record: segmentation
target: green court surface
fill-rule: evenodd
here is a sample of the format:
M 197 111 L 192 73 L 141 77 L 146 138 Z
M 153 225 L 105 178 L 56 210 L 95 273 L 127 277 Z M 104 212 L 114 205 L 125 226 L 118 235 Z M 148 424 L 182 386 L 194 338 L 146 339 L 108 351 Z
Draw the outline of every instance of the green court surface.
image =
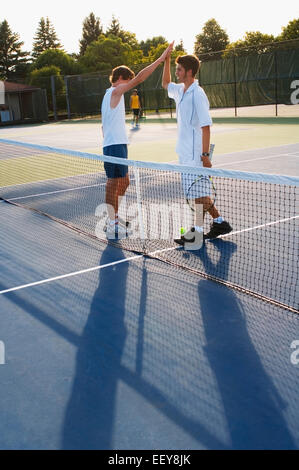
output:
M 211 141 L 216 144 L 215 156 L 249 150 L 266 148 L 297 143 L 298 139 L 298 131 L 299 117 L 221 117 L 215 116 L 213 120 L 213 125 L 211 129 Z M 100 119 L 81 119 L 29 126 L 15 126 L 3 128 L 1 132 L 1 137 L 26 142 L 93 153 L 102 153 L 102 136 Z M 165 162 L 177 160 L 175 151 L 177 132 L 176 119 L 163 119 L 154 114 L 142 121 L 139 130 L 131 130 L 129 116 L 127 122 L 130 142 L 129 151 L 129 158 L 139 160 Z
M 299 118 L 240 118 L 214 118 L 211 133 L 211 141 L 216 144 L 215 155 L 237 152 L 247 150 L 264 148 L 290 144 L 298 142 L 298 132 Z M 145 140 L 141 142 L 133 140 L 130 147 L 130 158 L 138 160 L 157 161 L 163 162 L 175 160 L 177 158 L 175 153 L 176 131 L 172 139 L 165 139 L 169 134 L 169 129 L 172 125 L 168 121 L 164 122 L 161 118 L 160 123 L 152 123 L 148 120 L 144 128 L 150 125 L 156 127 L 156 136 L 159 141 L 147 141 L 144 135 Z M 172 127 L 176 128 L 176 123 Z M 142 129 L 138 132 L 142 133 Z

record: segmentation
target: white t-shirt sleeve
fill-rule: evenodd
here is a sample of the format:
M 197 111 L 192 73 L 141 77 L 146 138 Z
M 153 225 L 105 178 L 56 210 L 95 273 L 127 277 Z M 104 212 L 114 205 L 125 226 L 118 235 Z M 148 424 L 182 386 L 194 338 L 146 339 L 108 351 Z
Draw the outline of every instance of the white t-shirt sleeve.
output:
M 176 101 L 178 100 L 180 95 L 181 86 L 182 85 L 171 82 L 170 82 L 167 89 L 168 91 L 168 96 Z
M 195 106 L 197 117 L 196 123 L 199 127 L 210 126 L 212 125 L 212 120 L 209 113 L 209 102 L 207 97 L 203 89 L 199 87 L 196 91 L 195 96 Z

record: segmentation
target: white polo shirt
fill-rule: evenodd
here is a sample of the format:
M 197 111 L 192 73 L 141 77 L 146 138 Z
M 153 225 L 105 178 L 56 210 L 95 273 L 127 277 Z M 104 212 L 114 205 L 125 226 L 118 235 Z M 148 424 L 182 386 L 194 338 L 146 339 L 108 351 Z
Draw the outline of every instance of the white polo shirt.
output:
M 178 138 L 176 147 L 176 151 L 179 157 L 180 164 L 186 164 L 190 166 L 202 166 L 201 153 L 202 155 L 202 127 L 212 125 L 212 121 L 209 112 L 209 101 L 203 89 L 199 85 L 197 79 L 184 93 L 184 84 L 169 83 L 168 88 L 168 96 L 176 101 L 176 108 L 178 131 Z

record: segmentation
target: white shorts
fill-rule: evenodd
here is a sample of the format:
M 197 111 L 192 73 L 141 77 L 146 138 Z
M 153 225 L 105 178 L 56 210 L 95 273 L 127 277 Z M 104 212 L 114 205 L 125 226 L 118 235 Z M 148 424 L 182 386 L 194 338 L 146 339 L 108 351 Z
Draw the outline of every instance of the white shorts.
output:
M 212 184 L 208 176 L 204 176 L 200 177 L 200 175 L 186 174 L 181 174 L 181 178 L 182 186 L 185 196 L 189 199 L 193 199 L 210 196 L 212 195 Z

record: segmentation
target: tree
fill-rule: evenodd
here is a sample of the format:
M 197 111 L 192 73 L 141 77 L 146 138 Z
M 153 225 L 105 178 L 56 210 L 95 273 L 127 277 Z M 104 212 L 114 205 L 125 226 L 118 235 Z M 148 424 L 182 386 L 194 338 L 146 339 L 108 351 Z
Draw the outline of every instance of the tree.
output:
M 106 36 L 112 35 L 117 37 L 119 34 L 121 30 L 121 28 L 119 20 L 113 15 L 112 18 L 111 22 L 107 30 L 106 31 Z
M 100 71 L 110 73 L 111 69 L 121 64 L 125 64 L 129 66 L 132 64 L 132 56 L 134 56 L 134 52 L 129 44 L 124 43 L 119 37 L 111 36 L 107 38 L 101 38 L 97 41 L 93 42 L 88 46 L 84 55 L 79 60 L 79 64 L 83 67 L 86 72 L 93 72 Z
M 239 56 L 243 55 L 264 53 L 273 50 L 273 47 L 271 43 L 275 42 L 275 37 L 272 35 L 264 34 L 260 32 L 246 32 L 246 33 L 243 39 L 230 44 L 223 53 L 223 57 Z
M 93 42 L 98 40 L 101 34 L 103 34 L 103 29 L 100 23 L 100 19 L 97 17 L 95 17 L 94 13 L 89 13 L 91 14 L 87 17 L 86 17 L 83 23 L 82 38 L 79 42 L 80 44 L 80 53 L 81 57 L 85 53 L 87 46 Z
M 39 70 L 45 67 L 55 66 L 59 68 L 60 72 L 64 75 L 79 74 L 82 72 L 82 68 L 80 66 L 71 56 L 67 54 L 63 51 L 58 49 L 48 49 L 40 54 L 38 58 L 33 62 L 32 68 Z
M 185 54 L 187 53 L 184 48 L 183 41 L 182 39 L 181 39 L 178 45 L 176 45 L 174 50 L 177 51 L 181 52 Z
M 147 41 L 142 41 L 139 43 L 139 47 L 143 52 L 144 56 L 148 56 L 149 54 L 149 52 L 152 47 L 155 48 L 159 45 L 162 44 L 166 44 L 167 42 L 164 36 L 157 36 L 150 39 L 145 40 Z
M 214 18 L 212 18 L 205 23 L 202 33 L 196 36 L 196 41 L 194 45 L 194 53 L 199 56 L 202 54 L 205 54 L 224 50 L 229 44 L 229 39 L 227 34 L 225 30 L 220 27 L 220 26 Z M 211 58 L 216 58 L 216 55 L 212 55 Z
M 276 39 L 281 40 L 286 40 L 299 39 L 299 18 L 298 18 L 289 22 L 288 25 L 282 28 L 282 32 L 280 36 Z
M 32 57 L 37 58 L 43 51 L 50 49 L 58 49 L 62 48 L 54 28 L 47 16 L 46 20 L 42 17 L 40 20 L 36 35 L 34 38 Z
M 18 66 L 20 68 L 28 62 L 28 58 L 29 52 L 22 51 L 21 49 L 24 43 L 20 39 L 19 34 L 13 33 L 7 21 L 5 19 L 0 25 L 0 79 L 11 79 L 14 75 Z
M 167 42 L 164 44 L 160 44 L 156 47 L 151 47 L 148 56 L 145 56 L 143 60 L 144 63 L 150 63 L 158 59 L 164 51 L 168 46 L 169 45 Z M 177 57 L 186 53 L 184 50 L 179 49 L 177 50 L 173 50 L 172 54 L 171 55 L 171 63 L 174 64 Z
M 53 107 L 52 92 L 51 76 L 55 76 L 55 82 L 56 96 L 59 97 L 63 94 L 64 86 L 64 82 L 61 76 L 59 67 L 53 66 L 47 66 L 40 69 L 36 69 L 31 72 L 30 77 L 30 84 L 46 90 L 48 103 L 50 110 Z
M 123 30 L 118 19 L 113 15 L 112 18 L 110 25 L 106 31 L 105 35 L 107 39 L 108 38 L 111 37 L 120 38 L 123 42 L 127 44 L 131 47 L 136 50 L 139 48 L 139 45 L 135 34 L 128 31 Z

